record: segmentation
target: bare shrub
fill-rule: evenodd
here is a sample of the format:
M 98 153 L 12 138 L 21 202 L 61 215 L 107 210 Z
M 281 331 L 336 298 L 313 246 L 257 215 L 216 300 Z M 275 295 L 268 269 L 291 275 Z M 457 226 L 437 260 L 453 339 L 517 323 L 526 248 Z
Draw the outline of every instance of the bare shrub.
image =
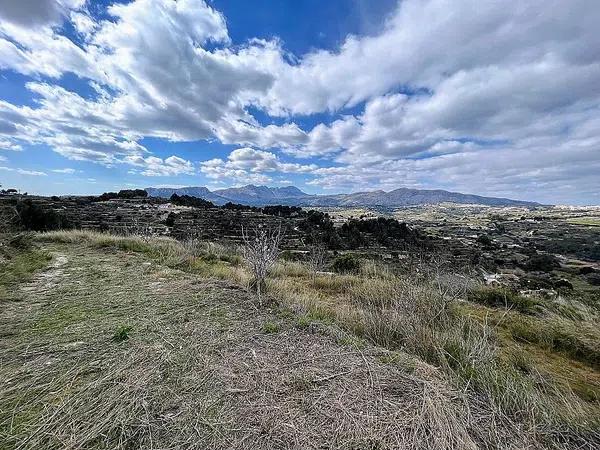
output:
M 317 244 L 313 244 L 309 249 L 308 257 L 307 262 L 314 279 L 317 273 L 323 271 L 325 267 L 327 255 L 327 249 L 323 245 Z
M 196 230 L 192 230 L 187 233 L 185 238 L 181 242 L 181 244 L 190 257 L 199 257 L 202 253 L 202 244 L 200 232 Z
M 150 242 L 154 236 L 154 231 L 153 227 L 149 224 L 142 221 L 138 215 L 134 215 L 131 223 L 127 227 L 125 231 L 125 236 L 133 236 L 137 237 L 142 240 L 146 244 Z
M 282 236 L 281 225 L 277 228 L 270 228 L 264 226 L 249 230 L 241 229 L 244 243 L 243 252 L 243 256 L 253 276 L 252 285 L 256 290 L 259 299 L 262 303 L 262 292 L 264 289 L 266 277 L 275 264 L 279 255 Z
M 0 207 L 0 233 L 4 233 L 12 231 L 16 227 L 19 222 L 19 215 L 18 211 L 15 206 L 11 205 L 4 205 Z

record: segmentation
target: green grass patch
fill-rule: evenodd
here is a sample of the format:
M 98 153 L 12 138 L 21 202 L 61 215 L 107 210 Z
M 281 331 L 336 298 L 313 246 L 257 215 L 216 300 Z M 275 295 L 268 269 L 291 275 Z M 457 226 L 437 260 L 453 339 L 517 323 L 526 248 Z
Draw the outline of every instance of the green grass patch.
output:
M 115 342 L 119 343 L 129 339 L 131 331 L 132 333 L 133 328 L 130 326 L 126 325 L 121 325 L 123 326 L 118 327 L 114 334 L 113 335 L 112 340 Z
M 32 247 L 21 248 L 17 248 L 9 246 L 2 249 L 2 255 L 3 260 L 0 264 L 0 301 L 7 300 L 14 300 L 19 299 L 15 296 L 14 287 L 19 284 L 29 282 L 35 273 L 47 267 L 52 258 L 49 253 Z
M 263 332 L 269 334 L 275 333 L 279 332 L 281 328 L 280 325 L 275 322 L 269 321 L 267 321 L 263 323 L 262 328 Z
M 538 301 L 530 297 L 525 297 L 515 292 L 505 288 L 489 287 L 481 287 L 481 288 L 470 291 L 467 297 L 469 301 L 493 307 L 503 307 L 517 310 L 517 311 L 528 314 L 535 312 L 536 306 L 540 304 Z
M 579 217 L 577 218 L 571 218 L 567 219 L 567 222 L 572 224 L 590 226 L 600 226 L 600 218 L 596 217 Z
M 571 358 L 585 363 L 596 368 L 600 367 L 600 350 L 597 344 L 593 344 L 593 340 L 583 339 L 579 334 L 579 330 L 575 328 L 570 329 L 574 324 L 570 326 L 556 322 L 544 322 L 523 317 L 514 317 L 506 324 L 513 339 L 518 342 L 534 344 L 543 349 L 564 354 Z

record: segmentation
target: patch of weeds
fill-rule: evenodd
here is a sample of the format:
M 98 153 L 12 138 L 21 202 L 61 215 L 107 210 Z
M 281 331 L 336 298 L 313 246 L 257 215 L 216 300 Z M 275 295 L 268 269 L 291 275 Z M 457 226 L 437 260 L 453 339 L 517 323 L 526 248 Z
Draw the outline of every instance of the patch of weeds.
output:
M 514 349 L 508 353 L 508 360 L 511 365 L 516 369 L 523 373 L 527 374 L 531 373 L 534 368 L 534 365 L 529 355 L 525 352 L 519 349 Z
M 52 258 L 49 253 L 32 248 L 28 249 L 21 249 L 11 248 L 7 253 L 5 261 L 0 263 L 0 299 L 11 300 L 15 299 L 13 286 L 29 281 L 32 277 L 34 273 L 47 267 Z
M 584 316 L 576 307 L 571 304 L 554 303 L 550 306 L 555 312 L 563 317 L 573 320 L 577 321 L 584 320 Z
M 297 315 L 291 308 L 281 305 L 279 305 L 275 311 L 278 317 L 284 320 L 295 320 L 297 316 Z
M 321 307 L 315 306 L 308 312 L 307 317 L 310 321 L 315 322 L 320 322 L 326 324 L 333 324 L 335 320 L 335 316 L 332 310 Z
M 464 341 L 459 340 L 449 339 L 443 346 L 443 351 L 446 358 L 446 361 L 451 369 L 463 380 L 470 380 L 478 375 L 474 362 L 470 356 L 469 348 L 464 345 Z
M 219 258 L 222 261 L 227 262 L 233 266 L 239 266 L 242 264 L 243 260 L 241 256 L 236 254 L 227 254 L 225 255 L 220 255 Z
M 130 335 L 130 334 L 133 329 L 131 326 L 123 325 L 122 324 L 115 332 L 112 338 L 113 341 L 119 343 L 129 339 Z
M 351 254 L 346 254 L 336 257 L 331 267 L 334 272 L 341 273 L 357 273 L 361 267 L 360 261 L 357 257 Z
M 307 329 L 311 324 L 312 323 L 308 315 L 302 315 L 297 318 L 296 322 L 296 326 L 301 329 Z
M 358 277 L 348 275 L 340 276 L 334 276 L 326 275 L 324 276 L 318 276 L 312 280 L 312 287 L 317 290 L 325 294 L 331 295 L 335 295 L 343 293 L 350 287 L 358 282 Z
M 505 288 L 494 288 L 486 287 L 473 290 L 468 294 L 468 300 L 477 303 L 493 307 L 504 307 L 514 309 L 520 312 L 530 314 L 535 313 L 535 307 L 540 303 L 532 298 L 523 296 L 515 292 Z
M 340 345 L 347 346 L 359 349 L 362 349 L 366 347 L 366 341 L 356 336 L 351 335 L 347 335 L 338 339 L 338 341 L 337 341 Z
M 534 344 L 546 350 L 562 353 L 573 359 L 586 363 L 594 367 L 600 366 L 600 350 L 587 343 L 565 327 L 557 323 L 541 323 L 536 321 L 514 318 L 508 325 L 511 335 L 515 341 Z
M 219 262 L 219 256 L 214 253 L 205 253 L 199 257 L 201 260 L 207 263 L 216 263 L 218 260 Z
M 262 328 L 263 332 L 269 334 L 276 333 L 280 331 L 280 325 L 274 322 L 270 321 L 267 321 L 263 323 Z

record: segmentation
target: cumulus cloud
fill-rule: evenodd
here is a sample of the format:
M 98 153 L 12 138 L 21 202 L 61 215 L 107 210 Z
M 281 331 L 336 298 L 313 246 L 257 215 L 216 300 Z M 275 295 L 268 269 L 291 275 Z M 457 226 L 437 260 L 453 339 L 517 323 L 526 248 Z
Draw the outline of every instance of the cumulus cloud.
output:
M 0 4 L 0 18 L 4 21 L 25 27 L 30 26 L 50 26 L 59 24 L 71 9 L 76 9 L 82 7 L 86 0 L 3 0 Z
M 165 159 L 151 156 L 145 158 L 139 155 L 137 156 L 129 156 L 125 157 L 124 162 L 128 163 L 134 166 L 142 168 L 140 174 L 147 176 L 174 176 L 182 174 L 193 174 L 195 171 L 192 163 L 176 156 L 171 156 Z
M 318 166 L 314 164 L 303 165 L 303 164 L 283 162 L 274 154 L 269 152 L 248 148 L 239 148 L 231 152 L 226 160 L 217 158 L 202 162 L 200 170 L 210 178 L 217 179 L 221 179 L 225 178 L 237 181 L 262 183 L 272 181 L 272 178 L 264 174 L 273 172 L 286 173 L 308 173 L 316 170 Z

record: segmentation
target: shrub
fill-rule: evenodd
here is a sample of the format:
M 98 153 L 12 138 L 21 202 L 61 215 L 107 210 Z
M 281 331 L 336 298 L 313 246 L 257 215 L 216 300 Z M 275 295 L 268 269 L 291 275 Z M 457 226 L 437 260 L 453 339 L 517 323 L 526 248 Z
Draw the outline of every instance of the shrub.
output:
M 481 244 L 485 247 L 490 247 L 492 244 L 492 240 L 489 236 L 485 235 L 481 235 L 477 237 L 477 242 Z
M 135 189 L 131 190 L 120 190 L 117 195 L 118 195 L 118 198 L 128 199 L 137 198 L 145 198 L 149 195 L 148 194 L 145 190 L 141 189 Z
M 253 275 L 253 280 L 252 284 L 256 289 L 260 301 L 262 300 L 261 295 L 265 282 L 266 276 L 275 264 L 279 256 L 282 236 L 281 228 L 273 229 L 269 229 L 265 227 L 259 227 L 250 232 L 241 229 L 244 241 L 243 253 L 244 258 Z
M 538 303 L 532 298 L 522 296 L 515 292 L 505 288 L 487 287 L 483 288 L 475 289 L 469 292 L 468 297 L 470 301 L 488 306 L 513 308 L 524 313 L 531 313 Z
M 177 215 L 176 213 L 170 212 L 166 218 L 165 221 L 165 225 L 167 225 L 169 227 L 174 227 Z
M 526 270 L 531 271 L 535 271 L 550 272 L 556 268 L 561 267 L 557 259 L 553 255 L 545 254 L 536 254 L 529 258 L 525 265 Z
M 107 201 L 112 199 L 116 199 L 119 197 L 117 192 L 105 192 L 93 200 L 102 201 Z
M 213 208 L 216 206 L 211 202 L 201 198 L 187 195 L 179 195 L 175 193 L 170 197 L 170 202 L 177 205 L 184 206 L 195 207 L 204 209 Z
M 35 203 L 29 199 L 28 199 L 17 202 L 16 209 L 18 216 L 18 220 L 19 224 L 23 229 L 31 231 L 46 231 L 69 227 L 68 221 L 62 216 L 55 212 L 54 210 L 45 208 Z
M 359 271 L 360 267 L 360 260 L 353 255 L 349 254 L 344 254 L 336 257 L 331 266 L 333 271 L 339 273 L 355 273 Z
M 590 273 L 585 276 L 588 283 L 595 286 L 600 286 L 600 274 L 598 273 Z
M 594 267 L 588 266 L 584 266 L 579 269 L 579 274 L 584 275 L 597 272 L 596 271 L 596 269 Z
M 554 282 L 554 286 L 556 289 L 569 290 L 573 290 L 573 285 L 569 280 L 565 279 L 560 279 Z

